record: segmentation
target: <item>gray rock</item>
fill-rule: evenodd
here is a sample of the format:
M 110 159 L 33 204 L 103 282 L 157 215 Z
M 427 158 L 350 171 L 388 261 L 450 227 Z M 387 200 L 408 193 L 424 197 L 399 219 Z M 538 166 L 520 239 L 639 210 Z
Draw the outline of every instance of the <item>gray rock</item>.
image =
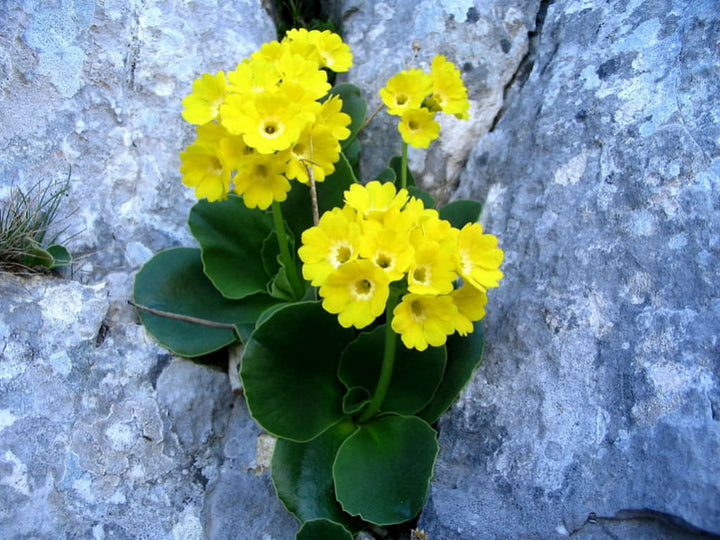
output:
M 505 250 L 505 281 L 489 295 L 486 360 L 454 409 L 439 423 L 441 450 L 428 503 L 419 522 L 432 538 L 553 538 L 576 534 L 582 538 L 692 537 L 702 531 L 720 535 L 720 235 L 720 79 L 716 76 L 720 54 L 720 20 L 717 1 L 613 1 L 601 3 L 559 0 L 541 5 L 539 34 L 533 39 L 531 55 L 510 89 L 498 123 L 474 146 L 456 196 L 487 200 L 482 220 Z
M 335 17 L 342 25 L 344 39 L 352 48 L 354 64 L 346 78 L 361 87 L 371 112 L 381 104 L 378 92 L 394 74 L 406 68 L 413 57 L 413 42 L 417 41 L 420 49 L 414 66 L 428 70 L 433 57 L 442 53 L 460 69 L 469 92 L 471 119 L 464 122 L 445 115 L 437 115 L 441 126 L 441 138 L 433 142 L 428 150 L 409 148 L 410 166 L 419 183 L 445 201 L 452 190 L 475 142 L 490 129 L 503 103 L 503 89 L 510 81 L 528 50 L 528 33 L 533 30 L 540 0 L 435 0 L 416 2 L 397 0 L 370 2 L 359 0 L 332 0 L 330 4 Z M 397 119 L 382 111 L 360 137 L 363 147 L 361 164 L 363 180 L 370 180 L 386 166 L 390 157 L 401 154 L 401 139 L 397 129 Z

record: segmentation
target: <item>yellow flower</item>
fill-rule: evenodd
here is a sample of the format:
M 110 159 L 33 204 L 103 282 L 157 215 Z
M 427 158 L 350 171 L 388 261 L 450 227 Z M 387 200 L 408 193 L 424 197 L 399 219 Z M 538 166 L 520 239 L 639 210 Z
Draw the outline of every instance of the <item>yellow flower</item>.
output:
M 458 235 L 457 240 L 456 262 L 458 271 L 464 281 L 474 286 L 481 291 L 485 291 L 491 287 L 497 287 L 504 274 L 498 269 L 503 259 L 503 251 L 497 247 L 497 238 L 493 235 L 483 234 L 482 226 L 478 223 L 464 225 Z
M 285 169 L 285 162 L 279 155 L 265 155 L 256 153 L 250 159 L 246 167 L 240 170 L 233 179 L 235 192 L 242 196 L 247 208 L 259 208 L 265 211 L 274 201 L 283 202 L 291 188 L 290 184 L 283 174 Z
M 307 59 L 313 60 L 319 65 L 321 61 L 319 55 L 317 47 L 315 46 L 314 39 L 309 30 L 302 28 L 297 29 L 291 29 L 287 31 L 285 36 L 281 42 L 282 46 L 293 53 L 298 54 Z
M 245 143 L 262 154 L 269 154 L 286 149 L 296 142 L 300 134 L 308 122 L 308 116 L 284 92 L 279 91 L 272 93 L 257 94 L 254 99 L 248 99 L 247 96 L 233 95 L 228 96 L 228 100 L 221 108 L 222 122 L 231 134 L 242 134 Z
M 351 133 L 347 126 L 351 124 L 351 118 L 348 114 L 341 112 L 343 103 L 341 98 L 336 95 L 332 95 L 323 103 L 316 120 L 316 125 L 321 125 L 330 129 L 332 134 L 338 141 L 347 139 Z
M 324 181 L 326 177 L 334 172 L 334 163 L 338 161 L 341 149 L 340 145 L 328 129 L 321 127 L 314 127 L 305 131 L 291 148 L 289 152 L 290 159 L 285 174 L 290 179 L 295 179 L 306 184 L 310 181 L 306 167 L 312 167 L 313 174 L 315 181 L 320 182 Z
M 338 314 L 338 319 L 341 325 L 346 328 L 353 326 L 359 329 L 368 326 L 384 311 L 389 294 L 389 283 L 384 271 L 368 260 L 356 260 L 345 263 L 336 269 L 327 279 L 320 289 L 319 293 L 323 298 L 323 308 L 330 313 Z
M 226 94 L 226 81 L 224 72 L 218 72 L 214 75 L 206 73 L 194 81 L 192 87 L 192 93 L 183 99 L 182 103 L 184 107 L 182 114 L 183 118 L 189 123 L 194 124 L 201 125 L 216 119 L 218 116 L 220 106 L 224 103 Z
M 376 231 L 367 233 L 362 237 L 360 253 L 362 257 L 370 260 L 385 272 L 390 282 L 399 280 L 403 278 L 412 261 L 414 251 L 409 242 L 408 234 L 399 234 L 390 228 L 383 228 Z
M 316 47 L 320 62 L 321 67 L 326 67 L 335 72 L 344 72 L 349 70 L 353 62 L 353 57 L 350 51 L 350 47 L 344 43 L 339 35 L 327 30 L 322 32 L 314 30 L 310 32 L 310 38 Z
M 331 87 L 327 80 L 327 73 L 320 69 L 316 61 L 303 58 L 303 56 L 287 51 L 276 61 L 276 66 L 281 76 L 284 85 L 291 84 L 295 84 L 304 91 L 304 99 L 307 101 L 314 101 L 326 95 Z
M 246 59 L 237 65 L 235 70 L 228 72 L 228 91 L 236 94 L 249 95 L 248 99 L 252 98 L 252 95 L 263 92 L 271 92 L 276 89 L 280 81 L 280 75 L 273 62 L 266 61 L 262 58 L 250 61 Z
M 424 241 L 420 245 L 416 245 L 414 258 L 408 272 L 408 289 L 411 293 L 436 295 L 450 293 L 453 289 L 453 283 L 456 279 L 455 266 L 454 262 L 436 241 Z
M 197 137 L 193 144 L 189 145 L 184 152 L 180 152 L 182 181 L 186 186 L 195 188 L 195 194 L 199 199 L 206 198 L 210 203 L 226 198 L 229 191 L 230 181 L 230 169 L 224 164 L 220 151 L 220 142 L 223 137 L 227 136 L 227 132 L 218 124 L 212 122 L 196 128 Z
M 255 154 L 254 150 L 246 145 L 243 141 L 241 136 L 237 135 L 230 135 L 228 134 L 219 141 L 219 155 L 223 163 L 229 170 L 234 171 L 242 169 L 248 166 L 251 156 Z
M 437 347 L 444 345 L 447 337 L 455 331 L 455 320 L 457 316 L 457 309 L 450 296 L 428 296 L 413 294 L 406 294 L 393 312 L 392 329 L 401 336 L 402 341 L 408 349 L 413 348 L 423 352 L 429 345 Z
M 355 212 L 351 209 L 334 208 L 323 214 L 319 221 L 318 225 L 305 230 L 302 234 L 302 245 L 298 251 L 298 255 L 303 262 L 302 272 L 305 279 L 310 280 L 313 286 L 319 286 L 323 285 L 328 276 L 344 263 L 357 259 L 360 245 L 360 228 L 355 219 Z
M 439 136 L 440 126 L 434 119 L 434 113 L 425 108 L 408 110 L 403 113 L 398 128 L 404 142 L 416 148 L 427 148 L 432 140 L 436 139 Z
M 472 333 L 474 328 L 473 322 L 481 320 L 485 315 L 485 311 L 484 307 L 487 302 L 487 296 L 485 292 L 479 290 L 468 284 L 464 284 L 462 287 L 451 292 L 450 296 L 458 310 L 458 314 L 455 321 L 456 330 L 462 336 Z
M 278 41 L 271 41 L 263 44 L 258 51 L 256 51 L 251 54 L 251 58 L 253 62 L 258 61 L 273 63 L 279 59 L 285 49 Z
M 381 183 L 378 181 L 371 181 L 367 185 L 353 184 L 344 194 L 345 203 L 356 210 L 364 217 L 371 219 L 382 220 L 386 212 L 392 209 L 401 209 L 408 199 L 408 192 L 404 188 L 397 192 L 395 186 L 391 182 Z
M 442 110 L 444 113 L 454 115 L 460 119 L 468 119 L 469 115 L 468 110 L 470 105 L 468 99 L 467 91 L 461 78 L 460 73 L 452 62 L 447 61 L 444 55 L 437 55 L 434 59 L 431 66 L 432 94 L 426 103 L 432 111 Z
M 383 102 L 388 108 L 388 113 L 394 115 L 402 116 L 405 111 L 412 109 L 419 109 L 424 99 L 429 95 L 432 90 L 432 82 L 430 76 L 419 69 L 410 69 L 399 73 L 395 75 L 390 79 L 385 87 L 380 90 L 380 96 Z

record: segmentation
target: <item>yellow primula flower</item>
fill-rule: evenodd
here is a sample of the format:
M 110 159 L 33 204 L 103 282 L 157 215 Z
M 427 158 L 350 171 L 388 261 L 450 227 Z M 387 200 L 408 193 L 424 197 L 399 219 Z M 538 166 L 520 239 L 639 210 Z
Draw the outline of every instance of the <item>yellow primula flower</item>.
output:
M 321 216 L 318 225 L 305 230 L 302 234 L 302 245 L 297 252 L 303 263 L 302 272 L 305 279 L 311 281 L 313 286 L 322 286 L 329 275 L 343 264 L 358 258 L 361 238 L 360 227 L 356 221 L 354 209 L 346 208 L 334 208 Z
M 180 153 L 182 181 L 186 186 L 195 188 L 195 195 L 200 199 L 205 198 L 210 202 L 226 199 L 230 188 L 230 178 L 231 170 L 224 162 L 220 150 L 220 141 L 228 135 L 226 130 L 216 123 L 212 122 L 196 128 L 197 137 L 193 144 L 189 145 L 184 151 Z
M 182 103 L 184 107 L 182 114 L 183 118 L 189 123 L 194 124 L 201 125 L 216 119 L 218 116 L 220 107 L 225 101 L 227 86 L 225 75 L 221 70 L 214 75 L 206 73 L 194 81 L 192 87 L 192 93 L 183 99 Z
M 432 92 L 432 80 L 428 74 L 419 69 L 410 69 L 399 73 L 393 76 L 388 82 L 385 87 L 380 90 L 380 96 L 383 102 L 388 108 L 388 114 L 401 116 L 407 110 L 420 108 L 424 99 Z
M 465 336 L 473 332 L 474 328 L 473 322 L 481 320 L 485 315 L 485 311 L 484 307 L 487 303 L 487 297 L 486 293 L 468 284 L 464 284 L 462 287 L 451 292 L 450 296 L 458 310 L 458 314 L 455 321 L 456 330 L 461 336 Z
M 315 39 L 307 29 L 301 28 L 296 29 L 291 29 L 287 31 L 285 36 L 281 42 L 283 48 L 301 56 L 306 59 L 315 61 L 319 66 L 321 62 L 318 50 L 315 44 Z
M 228 91 L 242 96 L 247 95 L 250 99 L 254 93 L 271 92 L 277 89 L 280 79 L 280 74 L 275 66 L 274 62 L 270 62 L 260 58 L 259 59 L 250 61 L 247 59 L 237 65 L 235 70 L 228 72 L 227 76 L 228 80 Z
M 338 314 L 339 323 L 346 328 L 353 326 L 359 329 L 368 326 L 384 311 L 389 294 L 389 283 L 384 271 L 369 260 L 353 260 L 342 265 L 329 275 L 320 289 L 319 293 L 323 299 L 323 308 L 330 313 Z
M 385 272 L 390 282 L 402 279 L 412 262 L 414 251 L 409 242 L 408 234 L 399 234 L 392 229 L 382 228 L 382 229 L 364 234 L 362 238 L 360 254 L 364 258 L 370 260 Z
M 222 162 L 230 171 L 236 171 L 247 167 L 249 163 L 251 156 L 255 154 L 254 150 L 246 145 L 243 141 L 242 136 L 236 135 L 230 135 L 228 134 L 219 141 L 219 154 Z
M 456 263 L 458 271 L 463 280 L 484 292 L 491 287 L 497 287 L 503 274 L 499 267 L 503 259 L 503 251 L 497 247 L 497 238 L 493 235 L 483 233 L 482 226 L 478 223 L 464 225 L 457 237 Z
M 403 207 L 408 198 L 408 193 L 406 189 L 396 190 L 395 185 L 389 182 L 383 184 L 376 180 L 370 182 L 364 186 L 360 184 L 353 184 L 344 194 L 345 203 L 356 210 L 361 216 L 371 219 L 382 221 L 385 213 L 392 209 L 399 209 Z
M 320 67 L 326 67 L 335 72 L 344 72 L 349 70 L 353 62 L 353 56 L 348 45 L 344 43 L 339 35 L 328 30 L 322 31 L 314 30 L 310 32 L 310 38 L 316 47 L 320 62 Z
M 282 79 L 284 85 L 291 83 L 296 84 L 304 90 L 304 99 L 308 101 L 315 101 L 325 96 L 331 87 L 327 80 L 327 73 L 320 69 L 316 61 L 306 59 L 287 50 L 278 60 L 275 64 Z
M 316 182 L 321 182 L 335 170 L 334 163 L 338 161 L 340 155 L 341 147 L 328 129 L 321 127 L 315 127 L 311 129 L 306 129 L 289 151 L 290 160 L 285 173 L 289 179 L 296 179 L 301 182 L 307 184 L 309 180 L 307 168 L 312 168 L 313 176 Z
M 258 61 L 273 63 L 279 59 L 285 49 L 278 41 L 271 41 L 263 44 L 258 51 L 253 52 L 251 55 L 251 59 L 253 62 Z
M 408 290 L 413 293 L 420 294 L 429 294 L 433 295 L 450 293 L 453 289 L 453 284 L 457 276 L 455 270 L 455 263 L 445 250 L 437 242 L 425 241 L 415 247 L 413 261 L 408 271 Z
M 420 351 L 427 349 L 428 345 L 436 347 L 444 345 L 449 335 L 455 332 L 455 322 L 458 311 L 450 296 L 431 296 L 419 295 L 410 293 L 404 296 L 400 304 L 395 307 L 391 326 L 394 331 L 399 334 L 404 344 L 408 349 L 414 348 Z
M 235 192 L 242 196 L 246 206 L 250 208 L 259 208 L 265 211 L 274 201 L 281 202 L 286 199 L 291 186 L 284 174 L 285 166 L 285 161 L 277 155 L 267 155 L 255 153 L 250 159 L 246 167 L 238 171 L 233 179 Z
M 434 113 L 425 108 L 408 110 L 403 113 L 398 128 L 404 142 L 416 148 L 427 148 L 431 142 L 439 136 L 440 126 L 434 119 Z
M 434 59 L 431 66 L 432 94 L 428 99 L 426 105 L 433 111 L 440 110 L 447 114 L 454 115 L 460 119 L 469 119 L 468 109 L 470 105 L 468 99 L 467 91 L 461 78 L 460 72 L 452 62 L 447 61 L 444 55 L 437 55 Z
M 338 95 L 332 95 L 323 103 L 316 120 L 316 125 L 320 125 L 329 129 L 334 137 L 339 141 L 347 139 L 351 133 L 348 127 L 351 123 L 351 117 L 347 114 L 342 112 L 343 101 Z

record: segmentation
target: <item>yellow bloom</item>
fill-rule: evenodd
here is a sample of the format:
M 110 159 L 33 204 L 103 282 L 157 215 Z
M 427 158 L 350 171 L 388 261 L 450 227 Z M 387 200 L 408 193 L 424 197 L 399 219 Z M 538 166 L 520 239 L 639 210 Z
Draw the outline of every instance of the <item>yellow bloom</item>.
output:
M 229 170 L 234 171 L 242 169 L 248 166 L 251 156 L 255 154 L 254 150 L 246 145 L 243 141 L 241 136 L 237 135 L 230 135 L 228 134 L 219 141 L 219 155 L 223 163 Z
M 483 234 L 482 226 L 478 223 L 464 225 L 458 235 L 457 240 L 456 262 L 458 271 L 465 282 L 471 284 L 481 291 L 485 291 L 491 287 L 497 287 L 504 274 L 498 269 L 503 259 L 503 251 L 497 247 L 497 238 L 493 235 Z
M 318 225 L 305 230 L 302 234 L 302 245 L 297 252 L 303 263 L 302 272 L 305 279 L 310 280 L 313 286 L 322 286 L 329 275 L 344 263 L 357 259 L 360 245 L 360 228 L 355 219 L 355 212 L 351 209 L 334 208 L 320 217 Z
M 280 57 L 276 63 L 277 68 L 281 76 L 284 85 L 291 83 L 295 84 L 302 88 L 305 94 L 304 98 L 308 101 L 314 101 L 326 95 L 331 87 L 327 80 L 327 73 L 320 69 L 316 61 L 305 59 L 300 55 L 287 51 Z
M 356 210 L 364 217 L 371 219 L 382 220 L 386 212 L 392 209 L 401 209 L 408 199 L 408 192 L 404 188 L 397 192 L 395 186 L 391 182 L 381 183 L 378 181 L 371 181 L 367 185 L 353 184 L 344 194 L 345 203 Z
M 446 343 L 447 337 L 455 331 L 455 320 L 457 316 L 457 309 L 450 296 L 428 296 L 413 294 L 406 294 L 399 305 L 393 311 L 392 329 L 401 336 L 402 341 L 407 348 L 414 348 L 420 351 L 425 350 L 428 345 L 439 347 Z
M 259 61 L 273 63 L 279 59 L 285 49 L 278 41 L 271 41 L 263 44 L 258 51 L 256 51 L 251 54 L 251 58 L 253 62 Z
M 456 279 L 455 266 L 454 262 L 437 242 L 425 241 L 415 247 L 414 258 L 408 272 L 408 289 L 411 293 L 436 295 L 450 293 L 453 288 L 453 283 Z
M 434 119 L 434 113 L 425 108 L 408 110 L 403 113 L 398 128 L 404 142 L 416 148 L 427 148 L 432 140 L 436 139 L 439 136 L 440 126 Z
M 458 314 L 455 321 L 456 331 L 463 336 L 473 332 L 474 327 L 473 322 L 481 320 L 485 315 L 485 311 L 484 307 L 487 302 L 487 296 L 485 292 L 479 290 L 468 284 L 464 284 L 462 287 L 451 292 L 450 296 L 458 310 Z
M 350 51 L 350 47 L 344 43 L 339 35 L 327 30 L 322 32 L 314 30 L 310 32 L 310 38 L 316 47 L 320 62 L 321 67 L 326 67 L 335 72 L 344 72 L 349 70 L 353 62 L 353 57 Z
M 194 81 L 192 87 L 192 93 L 183 99 L 182 103 L 184 107 L 182 114 L 183 118 L 189 123 L 201 125 L 216 119 L 218 116 L 220 106 L 224 103 L 226 94 L 226 81 L 224 72 L 218 72 L 214 75 L 206 73 Z
M 180 152 L 182 181 L 186 186 L 195 188 L 195 194 L 199 199 L 206 198 L 210 203 L 226 198 L 229 191 L 230 181 L 230 169 L 224 164 L 220 151 L 220 142 L 228 133 L 219 125 L 212 122 L 196 128 L 197 137 L 193 144 L 187 147 L 184 152 Z
M 328 129 L 321 127 L 314 127 L 305 131 L 291 148 L 289 152 L 290 159 L 285 174 L 290 179 L 295 179 L 306 184 L 310 181 L 306 167 L 312 167 L 313 174 L 315 181 L 320 182 L 324 181 L 326 177 L 334 172 L 334 163 L 338 161 L 341 149 L 340 145 Z
M 307 59 L 315 61 L 319 65 L 321 61 L 318 50 L 316 46 L 311 32 L 303 28 L 291 29 L 287 31 L 281 43 L 285 50 L 288 50 L 295 54 L 298 54 Z
M 245 143 L 262 154 L 271 154 L 277 151 L 285 150 L 295 143 L 308 121 L 308 116 L 284 93 L 279 91 L 272 93 L 265 93 L 257 95 L 254 99 L 248 99 L 247 96 L 230 95 L 227 101 L 221 108 L 222 122 L 231 134 L 242 134 Z
M 399 234 L 391 229 L 384 228 L 367 234 L 362 237 L 360 253 L 362 257 L 370 260 L 385 272 L 390 282 L 399 280 L 403 278 L 412 261 L 414 251 L 409 242 L 408 234 Z
M 259 208 L 265 211 L 274 201 L 283 202 L 291 188 L 290 184 L 283 174 L 285 169 L 285 162 L 277 155 L 254 154 L 246 167 L 240 170 L 233 179 L 235 192 L 242 196 L 247 208 Z
M 380 90 L 380 96 L 383 102 L 388 108 L 388 113 L 400 116 L 406 111 L 412 109 L 419 109 L 424 99 L 429 95 L 432 90 L 432 82 L 430 76 L 419 69 L 410 69 L 399 73 L 395 75 L 390 79 L 385 87 Z
M 431 66 L 432 94 L 428 100 L 427 104 L 432 111 L 442 110 L 444 113 L 454 115 L 460 119 L 468 119 L 469 115 L 468 110 L 470 105 L 468 99 L 467 91 L 461 78 L 460 73 L 453 63 L 446 60 L 445 56 L 441 55 L 437 55 L 434 59 Z
M 347 139 L 351 133 L 347 126 L 351 124 L 351 117 L 347 114 L 341 111 L 343 103 L 341 98 L 336 95 L 332 95 L 323 103 L 316 120 L 316 125 L 321 125 L 330 129 L 332 134 L 338 141 Z
M 319 292 L 323 299 L 323 308 L 330 313 L 338 314 L 338 319 L 341 325 L 346 328 L 353 326 L 359 329 L 368 326 L 384 311 L 389 294 L 389 283 L 384 271 L 368 260 L 354 260 L 341 265 L 336 271 L 329 275 Z
M 265 92 L 271 92 L 276 89 L 280 81 L 280 75 L 273 62 L 266 61 L 262 58 L 250 61 L 246 59 L 237 65 L 235 70 L 228 72 L 228 91 L 236 94 L 247 95 L 249 100 L 254 94 Z

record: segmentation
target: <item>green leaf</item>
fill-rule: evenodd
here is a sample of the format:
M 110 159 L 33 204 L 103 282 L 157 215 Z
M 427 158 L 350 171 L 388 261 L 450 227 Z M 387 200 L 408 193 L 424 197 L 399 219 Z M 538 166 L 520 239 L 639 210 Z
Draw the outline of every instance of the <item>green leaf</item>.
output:
M 441 415 L 449 409 L 470 379 L 475 369 L 481 362 L 484 348 L 484 339 L 482 326 L 478 321 L 475 325 L 475 331 L 464 338 L 456 334 L 449 336 L 446 346 L 448 353 L 448 357 L 444 375 L 432 401 L 417 415 L 431 424 L 437 421 Z
M 381 406 L 381 411 L 410 415 L 415 414 L 430 402 L 442 378 L 446 363 L 445 348 L 430 347 L 422 352 L 412 349 L 407 349 L 396 335 L 396 351 L 392 375 L 386 396 Z M 372 330 L 361 333 L 345 350 L 340 361 L 338 376 L 348 389 L 355 387 L 365 388 L 370 394 L 374 393 L 382 366 L 386 324 Z
M 56 268 L 68 266 L 72 263 L 72 257 L 68 250 L 62 245 L 58 244 L 54 244 L 47 247 L 46 251 L 53 257 L 53 262 L 49 268 Z
M 343 399 L 343 410 L 345 414 L 352 415 L 360 412 L 366 404 L 370 403 L 371 397 L 368 390 L 359 386 L 349 388 Z
M 359 530 L 362 526 L 362 522 L 344 512 L 335 497 L 332 468 L 339 447 L 357 428 L 351 421 L 342 420 L 309 442 L 301 443 L 281 439 L 277 441 L 272 460 L 271 475 L 278 497 L 287 509 L 302 522 L 319 518 L 326 518 L 342 524 L 350 530 Z
M 261 313 L 278 302 L 265 294 L 256 294 L 240 300 L 233 300 L 223 297 L 204 274 L 200 251 L 196 248 L 172 248 L 158 253 L 141 267 L 134 280 L 134 303 L 161 311 L 227 324 L 233 324 L 238 328 L 248 325 L 253 325 Z M 156 315 L 140 310 L 139 315 L 148 332 L 161 344 L 176 354 L 188 357 L 200 356 L 219 349 L 237 340 L 233 330 L 215 328 Z
M 311 440 L 343 417 L 342 401 L 345 391 L 336 374 L 340 355 L 353 336 L 353 330 L 340 327 L 335 316 L 326 312 L 319 302 L 301 302 L 280 307 L 257 327 L 246 346 L 241 367 L 241 376 L 248 406 L 253 417 L 266 431 L 279 437 L 301 442 Z
M 28 239 L 24 247 L 26 252 L 23 256 L 23 264 L 30 267 L 35 266 L 43 266 L 47 268 L 51 268 L 54 261 L 54 259 L 50 252 L 42 247 L 39 242 L 38 242 L 33 239 Z
M 358 139 L 353 140 L 342 152 L 348 161 L 356 178 L 361 178 L 360 163 L 360 155 L 362 146 Z
M 389 166 L 395 172 L 396 178 L 396 187 L 400 190 L 400 182 L 402 166 L 402 156 L 394 156 L 390 159 Z M 409 168 L 410 167 L 406 167 L 407 171 L 407 185 L 408 187 L 417 185 L 416 184 L 415 180 Z
M 397 179 L 394 170 L 388 167 L 386 168 L 377 175 L 375 179 L 382 183 L 388 182 L 395 183 Z
M 355 85 L 348 83 L 342 83 L 332 88 L 328 93 L 339 95 L 343 102 L 342 111 L 351 117 L 351 123 L 349 127 L 351 134 L 343 145 L 343 150 L 355 138 L 366 117 L 367 107 L 366 101 L 362 96 L 361 89 Z
M 433 208 L 435 204 L 434 198 L 429 193 L 414 186 L 408 186 L 407 190 L 410 195 L 423 201 L 425 208 Z
M 266 292 L 270 276 L 266 273 L 262 256 L 263 243 L 273 228 L 272 215 L 257 209 L 248 209 L 241 198 L 231 195 L 227 200 L 210 203 L 203 199 L 193 206 L 188 221 L 192 233 L 202 249 L 202 258 L 205 272 L 211 281 L 226 298 L 239 299 L 260 292 Z
M 424 421 L 416 417 L 391 416 L 375 418 L 363 425 L 342 444 L 337 454 L 333 468 L 337 498 L 346 512 L 378 525 L 401 523 L 414 518 L 420 511 L 426 498 L 436 457 L 439 449 L 435 431 Z
M 296 536 L 296 540 L 353 540 L 352 534 L 341 525 L 332 521 L 325 519 L 316 519 L 304 523 Z
M 466 223 L 474 223 L 478 221 L 483 205 L 479 202 L 471 200 L 457 200 L 448 204 L 439 210 L 440 218 L 449 221 L 454 228 L 461 229 Z

